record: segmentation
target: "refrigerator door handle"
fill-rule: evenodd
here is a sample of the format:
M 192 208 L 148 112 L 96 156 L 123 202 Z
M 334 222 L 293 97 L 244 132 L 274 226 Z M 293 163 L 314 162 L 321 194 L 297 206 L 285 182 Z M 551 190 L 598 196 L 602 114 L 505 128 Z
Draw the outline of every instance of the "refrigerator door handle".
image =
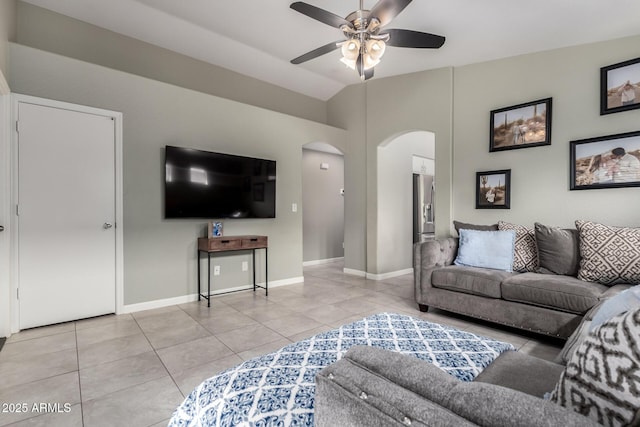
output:
M 435 182 L 432 182 L 431 189 L 431 196 L 430 211 L 431 215 L 430 222 L 435 222 Z

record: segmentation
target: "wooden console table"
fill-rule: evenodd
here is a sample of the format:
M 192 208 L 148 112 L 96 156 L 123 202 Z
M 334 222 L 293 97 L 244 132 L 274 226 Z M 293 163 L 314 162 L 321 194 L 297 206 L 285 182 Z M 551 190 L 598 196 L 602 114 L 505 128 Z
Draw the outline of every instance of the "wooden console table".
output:
M 208 300 L 207 306 L 210 307 L 211 285 L 211 254 L 220 252 L 241 251 L 252 250 L 252 255 L 253 289 L 255 293 L 256 288 L 261 288 L 265 289 L 265 295 L 268 295 L 268 236 L 246 235 L 244 236 L 228 236 L 209 238 L 198 238 L 197 260 L 198 268 L 198 301 L 202 297 Z M 256 249 L 265 249 L 265 286 L 256 285 L 255 258 L 255 253 Z M 201 294 L 200 263 L 200 257 L 201 253 L 207 253 L 207 270 L 208 274 L 207 295 Z

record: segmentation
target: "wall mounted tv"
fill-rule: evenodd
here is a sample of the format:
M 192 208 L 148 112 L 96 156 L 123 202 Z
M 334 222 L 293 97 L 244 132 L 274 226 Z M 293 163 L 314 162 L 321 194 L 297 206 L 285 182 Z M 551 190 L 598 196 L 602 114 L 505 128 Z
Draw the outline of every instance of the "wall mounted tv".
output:
M 172 146 L 166 146 L 165 153 L 165 218 L 205 218 L 209 219 L 232 218 L 275 218 L 276 172 L 276 162 L 272 160 L 259 159 Z

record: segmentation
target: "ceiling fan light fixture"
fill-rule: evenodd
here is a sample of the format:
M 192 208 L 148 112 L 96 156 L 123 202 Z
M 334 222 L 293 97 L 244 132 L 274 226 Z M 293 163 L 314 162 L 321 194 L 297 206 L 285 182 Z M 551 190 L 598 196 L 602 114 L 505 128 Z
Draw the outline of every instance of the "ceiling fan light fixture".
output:
M 380 61 L 385 52 L 386 46 L 385 42 L 382 40 L 369 39 L 366 43 L 366 51 L 363 56 L 364 60 L 364 66 L 366 70 L 375 67 Z
M 344 57 L 339 60 L 349 68 L 353 70 L 355 70 L 356 64 L 356 60 L 351 60 Z
M 343 56 L 340 60 L 343 63 L 348 67 L 355 70 L 356 64 L 357 59 L 360 53 L 360 42 L 355 39 L 351 39 L 342 43 L 341 51 Z

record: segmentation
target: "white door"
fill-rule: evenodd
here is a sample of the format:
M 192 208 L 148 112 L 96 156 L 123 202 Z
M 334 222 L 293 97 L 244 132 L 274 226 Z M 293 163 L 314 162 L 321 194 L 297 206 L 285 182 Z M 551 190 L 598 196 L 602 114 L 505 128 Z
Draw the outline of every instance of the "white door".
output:
M 18 245 L 19 327 L 22 329 L 115 312 L 116 255 L 115 228 L 115 125 L 114 118 L 23 102 L 18 103 Z

